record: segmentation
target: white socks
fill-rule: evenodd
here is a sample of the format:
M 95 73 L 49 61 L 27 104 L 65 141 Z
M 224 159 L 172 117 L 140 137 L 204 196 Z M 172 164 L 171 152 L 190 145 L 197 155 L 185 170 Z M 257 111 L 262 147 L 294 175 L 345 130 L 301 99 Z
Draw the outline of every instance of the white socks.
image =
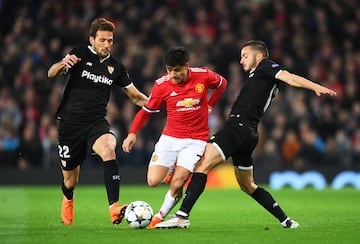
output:
M 164 200 L 162 206 L 160 207 L 159 214 L 162 219 L 167 216 L 167 215 L 177 203 L 180 200 L 173 198 L 170 194 L 170 189 L 169 189 L 164 198 Z

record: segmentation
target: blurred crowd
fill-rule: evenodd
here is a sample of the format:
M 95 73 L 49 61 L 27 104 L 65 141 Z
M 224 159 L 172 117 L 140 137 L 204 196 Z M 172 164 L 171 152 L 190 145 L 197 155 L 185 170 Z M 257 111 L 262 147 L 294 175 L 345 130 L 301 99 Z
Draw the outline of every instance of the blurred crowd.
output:
M 212 133 L 221 127 L 227 117 L 230 108 L 243 84 L 244 74 L 239 63 L 239 52 L 241 44 L 250 39 L 260 39 L 266 42 L 273 60 L 285 66 L 290 71 L 301 75 L 337 91 L 337 97 L 317 97 L 313 92 L 284 86 L 260 124 L 260 141 L 254 156 L 256 164 L 273 169 L 285 168 L 301 170 L 319 166 L 350 168 L 359 166 L 360 158 L 360 24 L 360 2 L 356 0 L 210 0 L 131 0 L 113 1 L 109 0 L 19 1 L 1 0 L 0 5 L 1 18 L 0 95 L 0 168 L 17 168 L 22 171 L 31 168 L 59 168 L 57 149 L 57 126 L 54 115 L 61 98 L 65 82 L 65 76 L 50 80 L 47 76 L 47 71 L 51 64 L 59 60 L 74 46 L 88 43 L 89 25 L 95 17 L 107 17 L 116 23 L 115 43 L 112 54 L 124 63 L 137 87 L 149 95 L 154 80 L 165 72 L 163 54 L 170 46 L 184 45 L 192 52 L 191 66 L 207 66 L 226 77 L 229 83 L 225 94 L 210 116 L 209 122 Z M 139 134 L 135 147 L 129 155 L 121 151 L 121 143 L 138 108 L 127 99 L 120 89 L 114 88 L 108 108 L 108 118 L 119 139 L 118 157 L 121 164 L 130 166 L 147 165 L 155 143 L 160 135 L 166 115 L 164 111 L 152 117 Z M 96 156 L 89 155 L 84 165 L 91 167 L 98 163 Z

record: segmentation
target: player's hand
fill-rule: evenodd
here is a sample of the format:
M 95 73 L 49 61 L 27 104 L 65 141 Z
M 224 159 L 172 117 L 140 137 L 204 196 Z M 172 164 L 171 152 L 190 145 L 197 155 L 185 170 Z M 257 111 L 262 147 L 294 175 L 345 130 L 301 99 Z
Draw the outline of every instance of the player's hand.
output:
M 136 134 L 131 133 L 131 134 L 128 135 L 124 140 L 122 146 L 123 151 L 127 153 L 129 153 L 131 150 L 136 141 Z
M 213 107 L 209 105 L 208 106 L 208 113 L 211 113 L 213 109 Z
M 80 59 L 82 58 L 78 58 L 76 55 L 72 54 L 73 55 L 68 55 L 62 60 L 62 64 L 66 67 L 66 70 L 70 69 L 72 67 L 77 63 L 82 60 Z
M 319 85 L 319 86 L 316 87 L 315 92 L 317 96 L 321 96 L 323 94 L 327 94 L 331 96 L 335 96 L 337 95 L 336 91 L 330 89 Z

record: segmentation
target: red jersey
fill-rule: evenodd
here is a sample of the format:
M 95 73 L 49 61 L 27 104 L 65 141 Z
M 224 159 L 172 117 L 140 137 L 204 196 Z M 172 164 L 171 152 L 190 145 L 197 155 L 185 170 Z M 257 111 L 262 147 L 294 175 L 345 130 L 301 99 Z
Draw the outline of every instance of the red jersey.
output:
M 165 104 L 167 113 L 167 120 L 164 128 L 162 134 L 178 138 L 186 138 L 197 139 L 207 141 L 209 132 L 208 121 L 208 105 L 213 107 L 220 97 L 226 88 L 227 82 L 223 77 L 207 68 L 189 68 L 189 75 L 186 81 L 175 85 L 171 80 L 170 76 L 166 74 L 155 81 L 151 94 L 148 101 L 143 108 L 147 112 L 152 113 L 159 112 L 163 102 Z M 208 89 L 214 89 L 211 96 L 208 102 Z

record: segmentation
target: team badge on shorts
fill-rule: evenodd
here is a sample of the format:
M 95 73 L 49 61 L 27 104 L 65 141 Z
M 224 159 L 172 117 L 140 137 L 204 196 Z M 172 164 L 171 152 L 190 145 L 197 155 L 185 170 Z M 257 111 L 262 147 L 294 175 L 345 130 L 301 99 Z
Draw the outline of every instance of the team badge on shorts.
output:
M 65 162 L 67 161 L 61 160 L 60 160 L 63 167 L 65 168 L 67 163 Z
M 154 155 L 151 160 L 151 161 L 156 162 L 158 159 L 158 155 Z

